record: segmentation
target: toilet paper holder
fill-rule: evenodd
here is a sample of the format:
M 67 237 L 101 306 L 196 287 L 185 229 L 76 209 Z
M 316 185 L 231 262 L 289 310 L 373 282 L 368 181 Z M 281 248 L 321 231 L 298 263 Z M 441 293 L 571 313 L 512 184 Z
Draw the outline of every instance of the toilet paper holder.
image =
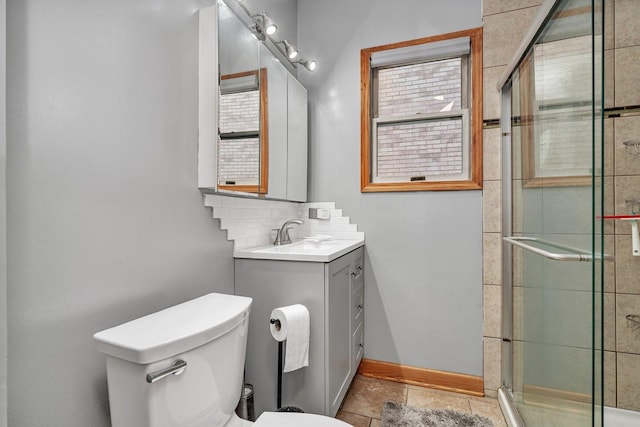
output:
M 281 323 L 279 319 L 270 318 L 270 324 L 274 325 L 275 329 L 278 331 L 280 331 L 281 327 Z

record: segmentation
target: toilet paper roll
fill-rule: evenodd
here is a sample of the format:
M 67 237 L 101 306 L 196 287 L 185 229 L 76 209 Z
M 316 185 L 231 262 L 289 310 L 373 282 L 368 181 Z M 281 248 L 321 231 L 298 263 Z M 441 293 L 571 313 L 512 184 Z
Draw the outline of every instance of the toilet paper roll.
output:
M 308 361 L 310 330 L 310 318 L 308 309 L 302 303 L 288 306 L 276 308 L 272 311 L 271 316 L 276 322 L 270 325 L 271 335 L 278 341 L 286 341 L 285 354 L 285 360 L 283 372 L 290 372 L 308 366 Z

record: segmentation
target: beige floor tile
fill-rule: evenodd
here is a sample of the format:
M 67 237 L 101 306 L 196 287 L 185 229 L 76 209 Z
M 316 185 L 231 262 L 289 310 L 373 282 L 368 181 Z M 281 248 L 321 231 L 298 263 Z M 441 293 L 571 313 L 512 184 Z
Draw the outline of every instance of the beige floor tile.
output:
M 446 409 L 451 409 L 463 412 L 470 412 L 471 410 L 468 398 L 456 397 L 450 395 L 429 390 L 421 390 L 409 389 L 407 397 L 407 405 L 423 408 Z
M 491 419 L 497 427 L 507 427 L 496 399 L 489 397 L 480 397 L 447 391 L 375 379 L 356 375 L 354 380 L 336 417 L 355 426 L 381 427 L 381 411 L 384 402 L 391 400 L 417 407 L 439 409 L 446 408 L 466 412 L 471 412 Z
M 378 379 L 365 376 L 359 374 L 355 374 L 357 375 L 353 378 L 356 379 L 357 379 L 369 381 L 379 381 Z
M 493 399 L 485 399 L 484 401 L 478 400 L 470 400 L 471 412 L 478 415 L 488 418 L 493 421 L 496 427 L 506 427 L 506 423 L 502 414 L 502 412 L 498 404 L 497 400 Z
M 395 401 L 402 404 L 406 403 L 407 395 L 407 387 L 402 384 L 386 381 L 355 378 L 346 396 L 341 409 L 344 411 L 365 416 L 372 418 L 380 418 L 383 405 L 385 401 Z
M 350 424 L 355 427 L 369 427 L 371 422 L 371 418 L 364 416 L 343 411 L 344 410 L 339 410 L 336 416 L 336 418 Z

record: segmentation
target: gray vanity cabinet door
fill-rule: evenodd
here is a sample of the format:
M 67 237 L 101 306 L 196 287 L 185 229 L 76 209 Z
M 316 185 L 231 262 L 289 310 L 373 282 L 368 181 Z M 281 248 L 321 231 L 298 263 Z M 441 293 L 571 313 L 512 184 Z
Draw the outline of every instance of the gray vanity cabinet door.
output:
M 326 406 L 324 397 L 325 365 L 324 341 L 325 337 L 325 263 L 242 259 L 235 259 L 235 294 L 253 298 L 249 322 L 245 374 L 245 381 L 252 384 L 254 388 L 254 405 L 256 417 L 267 411 L 274 411 L 277 407 L 277 362 L 278 344 L 271 335 L 269 327 L 270 314 L 274 308 L 295 304 L 304 304 L 310 312 L 310 331 L 309 366 L 295 371 L 283 374 L 282 406 L 297 406 L 310 413 L 323 414 Z
M 351 314 L 351 285 L 350 278 L 352 269 L 351 265 L 352 257 L 350 253 L 327 264 L 327 271 L 326 299 L 327 303 L 325 355 L 327 361 L 326 380 L 326 397 L 325 402 L 327 406 L 325 413 L 333 415 L 337 412 L 352 379 L 352 363 L 350 318 Z
M 246 259 L 235 259 L 235 294 L 253 298 L 249 321 L 245 376 L 245 381 L 254 386 L 254 405 L 256 416 L 276 409 L 277 371 L 277 355 L 278 345 L 271 335 L 269 329 L 270 314 L 274 308 L 294 304 L 304 304 L 310 312 L 310 323 L 309 366 L 283 375 L 282 392 L 282 406 L 297 406 L 310 413 L 335 416 L 352 381 L 363 353 L 362 341 L 364 325 L 364 312 L 361 307 L 364 289 L 364 279 L 362 267 L 364 250 L 359 248 L 329 263 Z

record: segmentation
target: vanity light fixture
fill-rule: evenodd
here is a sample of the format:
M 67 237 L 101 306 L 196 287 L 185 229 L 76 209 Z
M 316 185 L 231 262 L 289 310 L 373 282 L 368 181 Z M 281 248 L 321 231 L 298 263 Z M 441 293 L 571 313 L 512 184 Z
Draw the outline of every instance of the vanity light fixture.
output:
M 264 41 L 266 40 L 266 36 L 262 29 L 259 25 L 254 23 L 249 28 L 252 34 L 257 40 Z
M 267 15 L 266 11 L 263 10 L 256 14 L 251 13 L 247 8 L 242 0 L 223 0 L 226 2 L 231 1 L 240 7 L 253 22 L 253 25 L 249 28 L 256 38 L 264 42 L 268 39 L 277 50 L 286 57 L 289 62 L 294 65 L 299 64 L 303 65 L 308 71 L 314 71 L 318 63 L 314 60 L 309 60 L 301 59 L 295 62 L 294 59 L 299 57 L 299 52 L 297 48 L 286 40 L 278 41 L 270 37 L 277 32 L 278 27 L 272 19 Z M 284 50 L 278 46 L 280 44 L 284 45 Z
M 277 41 L 274 43 L 280 43 L 284 45 L 286 55 L 290 60 L 294 59 L 298 56 L 298 52 L 297 48 L 286 40 L 282 40 L 284 41 Z
M 317 68 L 317 64 L 316 60 L 311 59 L 309 60 L 305 60 L 301 59 L 301 60 L 292 62 L 295 64 L 300 64 L 304 66 L 308 71 L 313 71 Z
M 268 15 L 264 10 L 259 13 L 251 16 L 256 24 L 262 24 L 262 28 L 267 35 L 274 35 L 277 31 L 278 27 Z

